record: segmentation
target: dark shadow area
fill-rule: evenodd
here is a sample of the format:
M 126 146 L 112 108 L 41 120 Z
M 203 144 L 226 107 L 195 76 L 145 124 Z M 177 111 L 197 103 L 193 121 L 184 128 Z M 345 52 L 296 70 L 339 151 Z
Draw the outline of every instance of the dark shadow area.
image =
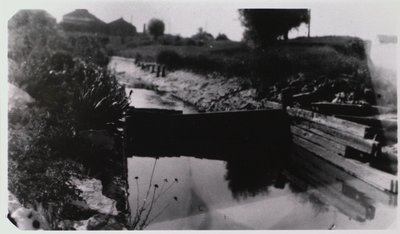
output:
M 132 108 L 127 112 L 126 127 L 126 147 L 127 155 L 146 156 L 205 155 L 209 158 L 221 159 L 221 155 L 244 155 L 253 152 L 258 155 L 269 153 L 280 145 L 286 145 L 290 140 L 288 118 L 286 114 L 281 110 L 243 111 L 224 113 L 184 114 L 177 111 L 145 109 L 136 109 Z

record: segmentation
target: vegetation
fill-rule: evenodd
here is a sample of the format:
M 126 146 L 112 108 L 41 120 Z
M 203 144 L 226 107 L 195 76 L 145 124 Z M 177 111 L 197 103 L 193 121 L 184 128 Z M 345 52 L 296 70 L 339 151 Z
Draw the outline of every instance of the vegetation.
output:
M 200 27 L 197 33 L 190 38 L 196 41 L 198 45 L 202 46 L 207 42 L 214 40 L 214 39 L 213 35 L 205 31 L 204 31 L 202 27 Z
M 154 18 L 150 20 L 148 24 L 148 30 L 151 35 L 153 35 L 155 41 L 156 40 L 157 40 L 159 36 L 163 35 L 164 33 L 165 27 L 164 22 L 159 19 Z
M 128 104 L 124 89 L 117 83 L 117 79 L 104 68 L 108 61 L 104 44 L 95 37 L 82 36 L 69 37 L 59 32 L 53 18 L 43 11 L 20 11 L 9 22 L 9 58 L 15 66 L 10 72 L 9 80 L 29 93 L 36 101 L 25 109 L 16 108 L 9 113 L 9 189 L 26 207 L 31 207 L 38 203 L 54 211 L 53 218 L 59 220 L 68 215 L 64 209 L 64 204 L 70 203 L 71 199 L 79 199 L 79 192 L 69 181 L 71 176 L 81 177 L 87 175 L 100 177 L 105 171 L 98 167 L 99 162 L 114 160 L 122 155 L 117 147 L 95 147 L 102 135 L 108 146 L 119 145 L 122 141 L 122 135 L 119 129 L 122 123 L 120 120 Z
M 309 23 L 309 11 L 306 9 L 240 9 L 239 12 L 241 16 L 241 20 L 243 25 L 246 29 L 244 34 L 244 38 L 248 40 L 252 40 L 257 46 L 265 46 L 280 39 L 288 40 L 288 33 L 291 29 L 299 26 L 303 23 Z
M 222 41 L 225 40 L 229 40 L 229 39 L 225 34 L 221 33 L 220 33 L 216 36 L 215 40 L 220 41 L 218 40 Z
M 321 84 L 327 82 L 331 84 L 336 87 L 326 91 L 328 100 L 338 92 L 338 87 L 344 85 L 333 85 L 336 83 L 345 83 L 349 84 L 345 90 L 349 93 L 354 92 L 361 98 L 365 89 L 371 88 L 370 76 L 364 42 L 360 39 L 355 37 L 325 36 L 326 37 L 299 38 L 283 41 L 278 41 L 273 44 L 258 49 L 254 49 L 243 43 L 223 40 L 217 40 L 209 41 L 203 45 L 181 46 L 155 44 L 117 51 L 117 55 L 128 57 L 140 57 L 142 61 L 157 62 L 167 65 L 171 69 L 184 69 L 203 74 L 215 73 L 227 77 L 239 77 L 249 80 L 257 90 L 260 98 L 273 96 L 272 99 L 279 101 L 276 94 L 291 81 L 301 78 L 300 86 L 298 92 L 312 91 L 316 84 Z M 344 76 L 346 81 L 340 81 Z
M 149 181 L 149 185 L 146 190 L 146 194 L 141 203 L 140 199 L 140 189 L 139 182 L 140 178 L 137 176 L 135 177 L 136 185 L 136 211 L 134 216 L 131 216 L 131 220 L 129 222 L 129 228 L 132 230 L 142 230 L 146 227 L 153 221 L 156 219 L 169 207 L 170 203 L 165 204 L 158 212 L 151 217 L 151 215 L 155 206 L 161 197 L 166 195 L 175 184 L 178 183 L 178 179 L 174 177 L 173 181 L 168 181 L 167 177 L 163 181 L 161 187 L 156 183 L 153 182 L 156 167 L 158 158 L 156 158 L 153 164 L 153 167 Z M 174 195 L 173 199 L 178 203 L 178 197 Z

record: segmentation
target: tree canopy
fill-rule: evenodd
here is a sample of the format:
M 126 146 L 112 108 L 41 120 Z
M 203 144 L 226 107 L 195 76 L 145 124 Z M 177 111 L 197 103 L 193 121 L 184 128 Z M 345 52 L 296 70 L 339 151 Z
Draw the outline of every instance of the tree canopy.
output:
M 204 31 L 202 27 L 198 28 L 198 30 L 199 31 L 190 38 L 196 41 L 201 44 L 203 44 L 210 41 L 214 40 L 214 39 L 213 35 L 205 31 Z
M 219 41 L 224 40 L 228 40 L 230 39 L 226 36 L 227 35 L 223 33 L 219 33 L 216 38 L 216 40 L 221 40 Z
M 309 23 L 309 9 L 240 9 L 239 11 L 240 17 L 242 24 L 246 29 L 244 33 L 244 39 L 253 41 L 257 46 L 263 46 L 272 42 L 276 41 L 280 39 L 288 40 L 288 33 L 291 29 L 299 26 L 303 23 Z
M 154 18 L 150 20 L 148 26 L 148 30 L 151 35 L 153 35 L 153 36 L 156 41 L 158 37 L 164 34 L 165 26 L 164 22 L 163 21 L 159 19 Z

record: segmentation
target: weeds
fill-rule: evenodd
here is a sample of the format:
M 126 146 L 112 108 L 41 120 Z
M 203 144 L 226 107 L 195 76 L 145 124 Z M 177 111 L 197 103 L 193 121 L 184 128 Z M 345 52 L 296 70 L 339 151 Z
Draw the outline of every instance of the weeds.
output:
M 152 212 L 157 202 L 162 196 L 167 194 L 170 189 L 179 181 L 176 177 L 173 182 L 169 182 L 167 178 L 164 179 L 161 187 L 156 183 L 153 184 L 154 177 L 157 163 L 158 159 L 156 158 L 153 164 L 152 172 L 151 173 L 148 187 L 147 188 L 145 198 L 144 196 L 143 201 L 140 205 L 140 195 L 139 176 L 133 177 L 135 178 L 137 191 L 136 196 L 136 212 L 134 216 L 132 214 L 129 224 L 129 229 L 133 230 L 137 229 L 142 230 L 148 226 L 152 222 L 156 219 L 169 207 L 170 203 L 166 204 L 160 211 L 151 217 Z M 175 196 L 173 198 L 177 203 L 178 198 Z

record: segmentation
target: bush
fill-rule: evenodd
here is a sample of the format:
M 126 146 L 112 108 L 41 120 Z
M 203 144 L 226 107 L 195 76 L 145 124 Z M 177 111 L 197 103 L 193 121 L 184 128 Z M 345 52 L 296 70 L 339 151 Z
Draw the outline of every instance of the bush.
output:
M 107 49 L 106 49 L 104 44 L 102 43 L 100 38 L 93 36 L 79 36 L 77 37 L 71 36 L 67 38 L 69 43 L 69 47 L 68 51 L 74 56 L 82 59 L 87 62 L 97 64 L 101 66 L 106 66 L 109 61 L 107 53 Z
M 172 50 L 165 50 L 160 52 L 159 52 L 156 59 L 157 63 L 163 64 L 167 66 L 171 69 L 175 69 L 180 68 L 182 67 L 182 63 L 183 61 L 180 55 L 176 52 Z
M 195 46 L 196 45 L 196 41 L 190 38 L 187 38 L 183 39 L 183 45 L 190 46 Z
M 10 112 L 10 116 L 24 116 L 24 121 L 22 127 L 20 121 L 10 120 L 9 131 L 9 162 L 8 166 L 9 184 L 9 190 L 16 195 L 19 201 L 26 207 L 33 207 L 36 203 L 40 203 L 46 208 L 52 206 L 55 210 L 55 218 L 62 218 L 57 215 L 61 212 L 63 205 L 68 203 L 72 200 L 78 199 L 79 193 L 72 185 L 68 183 L 70 176 L 74 175 L 80 177 L 83 173 L 83 169 L 81 165 L 74 161 L 66 159 L 66 156 L 74 150 L 69 148 L 71 141 L 72 131 L 70 124 L 64 119 L 57 119 L 57 121 L 43 109 L 39 108 L 33 106 L 26 110 L 16 109 Z

